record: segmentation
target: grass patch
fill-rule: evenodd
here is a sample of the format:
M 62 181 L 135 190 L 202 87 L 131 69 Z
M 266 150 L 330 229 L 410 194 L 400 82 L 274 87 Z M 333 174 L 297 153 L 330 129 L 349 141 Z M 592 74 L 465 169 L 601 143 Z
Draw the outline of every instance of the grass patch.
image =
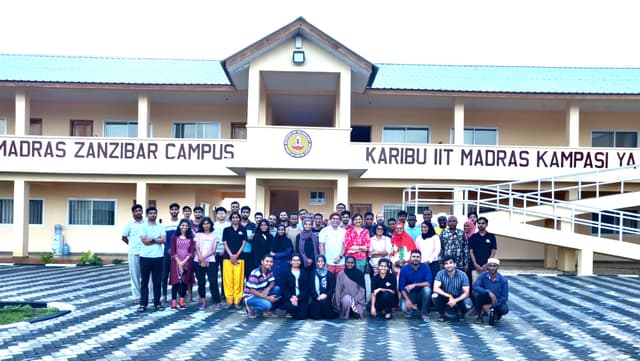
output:
M 45 307 L 41 308 L 35 308 L 28 305 L 22 305 L 18 306 L 5 306 L 0 308 L 0 325 L 3 325 L 18 322 L 27 321 L 38 318 L 57 313 L 59 310 L 55 308 L 49 308 Z

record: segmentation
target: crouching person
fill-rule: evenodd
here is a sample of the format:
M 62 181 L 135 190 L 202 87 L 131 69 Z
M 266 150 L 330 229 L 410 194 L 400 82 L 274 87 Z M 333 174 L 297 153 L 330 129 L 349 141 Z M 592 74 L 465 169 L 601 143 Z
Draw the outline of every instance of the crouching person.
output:
M 499 321 L 501 317 L 509 312 L 507 304 L 508 298 L 508 280 L 498 272 L 500 261 L 495 258 L 489 258 L 487 263 L 488 270 L 480 274 L 473 285 L 473 299 L 475 308 L 478 315 L 476 323 L 482 324 L 484 315 L 489 316 L 489 324 L 493 325 Z
M 435 278 L 433 291 L 438 295 L 436 299 L 436 307 L 440 316 L 437 321 L 443 322 L 447 319 L 445 315 L 446 311 L 455 311 L 456 315 L 459 320 L 463 320 L 467 310 L 464 300 L 469 297 L 469 281 L 467 275 L 461 270 L 456 268 L 455 260 L 450 256 L 446 256 L 443 261 L 444 265 L 444 269 L 439 271 Z
M 260 266 L 253 270 L 250 274 L 246 282 L 244 292 L 246 309 L 249 318 L 255 318 L 257 314 L 261 313 L 265 317 L 271 316 L 271 310 L 281 297 L 280 288 L 275 285 L 275 279 L 272 272 L 273 260 L 273 256 L 266 254 L 262 257 Z

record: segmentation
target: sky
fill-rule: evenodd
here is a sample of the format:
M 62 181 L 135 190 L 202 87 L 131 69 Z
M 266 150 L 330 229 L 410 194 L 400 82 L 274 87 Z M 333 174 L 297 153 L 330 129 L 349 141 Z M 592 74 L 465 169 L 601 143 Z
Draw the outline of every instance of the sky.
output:
M 616 0 L 565 0 L 405 1 L 351 0 L 295 1 L 285 0 L 257 1 L 235 0 L 228 1 L 68 0 L 12 0 L 0 4 L 3 30 L 0 34 L 0 54 L 38 54 L 222 60 L 301 16 L 336 40 L 373 63 L 561 66 L 584 67 L 640 67 L 640 2 Z

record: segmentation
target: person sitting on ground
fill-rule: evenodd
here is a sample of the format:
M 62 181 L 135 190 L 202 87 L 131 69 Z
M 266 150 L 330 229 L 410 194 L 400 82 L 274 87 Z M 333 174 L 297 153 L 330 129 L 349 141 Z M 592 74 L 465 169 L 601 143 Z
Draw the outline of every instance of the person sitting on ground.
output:
M 402 267 L 399 277 L 399 290 L 401 297 L 401 308 L 406 317 L 411 317 L 415 310 L 421 310 L 421 316 L 424 321 L 428 321 L 428 315 L 429 301 L 431 297 L 431 284 L 432 276 L 429 266 L 421 262 L 422 256 L 420 250 L 411 250 L 410 262 Z
M 469 297 L 469 280 L 465 273 L 461 270 L 456 268 L 454 257 L 448 256 L 443 259 L 444 268 L 438 272 L 435 278 L 433 290 L 438 296 L 436 300 L 436 307 L 440 316 L 438 321 L 443 322 L 446 320 L 445 313 L 447 309 L 455 309 L 459 320 L 464 319 L 467 309 L 463 301 Z
M 397 287 L 397 283 L 396 278 L 393 274 L 391 260 L 384 258 L 380 258 L 378 262 L 377 273 L 373 276 L 372 281 L 371 307 L 370 312 L 371 316 L 375 317 L 379 315 L 388 320 L 392 318 L 392 309 L 398 304 Z
M 488 270 L 480 274 L 473 285 L 473 297 L 474 303 L 478 316 L 476 322 L 481 324 L 483 321 L 483 314 L 489 315 L 489 324 L 492 325 L 498 322 L 502 316 L 508 313 L 509 309 L 507 304 L 508 298 L 508 279 L 498 272 L 500 261 L 495 258 L 489 258 L 487 262 Z
M 309 309 L 309 275 L 307 271 L 302 268 L 302 258 L 300 254 L 295 253 L 291 256 L 290 265 L 290 269 L 286 271 L 281 277 L 282 306 L 287 312 L 286 317 L 292 317 L 301 320 L 307 318 Z
M 314 271 L 312 271 L 309 287 L 311 300 L 309 315 L 312 319 L 332 319 L 336 317 L 332 307 L 332 303 L 335 287 L 335 280 L 333 274 L 328 270 L 326 259 L 324 255 L 318 255 L 315 262 L 316 266 Z
M 274 277 L 271 269 L 273 265 L 273 256 L 266 254 L 261 258 L 261 265 L 252 271 L 246 282 L 244 292 L 244 301 L 246 306 L 246 310 L 249 318 L 255 318 L 257 313 L 261 313 L 265 317 L 271 316 L 271 310 L 281 297 L 280 287 L 276 286 Z
M 363 272 L 356 268 L 356 258 L 348 255 L 345 259 L 345 270 L 339 274 L 336 281 L 336 285 L 333 303 L 334 309 L 339 315 L 341 319 L 357 318 L 364 319 L 364 314 L 366 299 L 365 292 L 365 282 Z

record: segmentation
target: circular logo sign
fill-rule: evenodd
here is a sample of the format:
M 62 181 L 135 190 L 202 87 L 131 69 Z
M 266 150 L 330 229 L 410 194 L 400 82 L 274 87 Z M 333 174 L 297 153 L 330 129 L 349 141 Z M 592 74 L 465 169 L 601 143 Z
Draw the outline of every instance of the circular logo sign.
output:
M 284 148 L 287 153 L 291 156 L 295 158 L 300 158 L 306 156 L 310 152 L 312 145 L 311 137 L 305 132 L 301 130 L 293 130 L 286 135 L 284 139 Z

